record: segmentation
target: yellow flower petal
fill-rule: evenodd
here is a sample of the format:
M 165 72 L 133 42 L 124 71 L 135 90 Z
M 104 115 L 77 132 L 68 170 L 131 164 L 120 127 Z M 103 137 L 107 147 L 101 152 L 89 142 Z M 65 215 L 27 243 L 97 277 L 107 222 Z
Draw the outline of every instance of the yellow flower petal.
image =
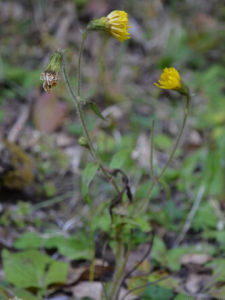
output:
M 126 40 L 130 38 L 130 34 L 129 34 L 128 30 L 130 27 L 128 23 L 128 14 L 124 11 L 115 10 L 108 14 L 106 18 L 107 20 L 107 31 L 117 39 L 121 42 Z
M 181 78 L 179 73 L 175 68 L 171 67 L 169 68 L 165 68 L 158 81 L 158 83 L 155 83 L 153 84 L 162 89 L 182 90 L 182 83 Z

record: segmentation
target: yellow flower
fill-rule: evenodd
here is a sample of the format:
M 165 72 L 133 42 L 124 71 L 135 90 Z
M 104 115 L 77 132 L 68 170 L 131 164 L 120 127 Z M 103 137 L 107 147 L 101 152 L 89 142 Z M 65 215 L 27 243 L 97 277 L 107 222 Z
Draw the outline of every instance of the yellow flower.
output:
M 88 29 L 95 30 L 101 30 L 105 31 L 109 33 L 121 42 L 126 40 L 130 38 L 130 34 L 129 34 L 128 30 L 130 27 L 128 23 L 128 14 L 124 11 L 114 10 L 109 14 L 105 17 L 101 17 L 100 19 L 95 19 L 90 22 L 88 26 Z
M 106 18 L 107 20 L 106 26 L 107 24 L 107 28 L 106 30 L 117 39 L 121 42 L 126 40 L 130 38 L 130 34 L 129 34 L 128 30 L 130 27 L 128 23 L 128 14 L 124 11 L 115 10 L 108 14 Z
M 172 67 L 168 68 L 165 68 L 158 81 L 158 83 L 154 83 L 156 86 L 162 89 L 170 89 L 180 91 L 183 89 L 183 86 L 179 72 L 176 69 Z

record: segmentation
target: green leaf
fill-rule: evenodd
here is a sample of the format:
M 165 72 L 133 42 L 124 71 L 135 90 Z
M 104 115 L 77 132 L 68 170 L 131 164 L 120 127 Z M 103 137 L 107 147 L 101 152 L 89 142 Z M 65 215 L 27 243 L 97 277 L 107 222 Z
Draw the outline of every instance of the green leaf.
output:
M 68 266 L 66 263 L 59 261 L 52 261 L 54 262 L 49 265 L 49 268 L 45 277 L 45 286 L 48 286 L 54 283 L 61 284 L 66 282 L 67 275 L 68 271 Z
M 91 109 L 96 115 L 97 116 L 101 119 L 105 121 L 105 119 L 101 113 L 96 103 L 91 101 L 90 103 L 89 101 L 89 105 Z
M 91 259 L 93 251 L 93 247 L 91 241 L 87 238 L 85 234 L 80 233 L 80 234 L 75 237 L 67 238 L 63 236 L 56 236 L 51 238 L 46 241 L 45 246 L 45 247 L 49 249 L 53 248 L 57 248 L 60 254 L 74 260 L 84 259 L 88 260 Z
M 147 287 L 141 299 L 144 300 L 168 300 L 173 299 L 174 293 L 169 289 L 155 285 L 151 285 Z
M 209 203 L 206 202 L 201 204 L 193 220 L 192 225 L 195 230 L 208 229 L 215 229 L 217 225 L 218 219 L 218 217 L 216 216 L 214 211 L 210 203 Z
M 213 278 L 215 281 L 216 282 L 220 281 L 224 281 L 225 275 L 225 259 L 223 258 L 217 258 L 207 264 L 207 267 L 209 267 L 213 269 Z
M 83 197 L 87 200 L 88 190 L 90 184 L 98 170 L 99 166 L 94 164 L 92 161 L 91 163 L 87 164 L 87 165 L 84 170 L 82 176 L 82 193 Z
M 167 249 L 166 248 L 165 244 L 161 238 L 157 237 L 155 237 L 153 247 L 151 253 L 151 257 L 159 262 L 163 263 L 161 264 L 165 263 L 165 257 Z
M 14 295 L 24 300 L 37 300 L 37 297 L 32 294 L 24 289 L 18 288 L 14 288 L 13 291 Z
M 168 135 L 162 134 L 155 136 L 155 146 L 161 150 L 166 150 L 170 149 L 172 142 L 171 138 Z
M 67 263 L 54 261 L 52 258 L 36 250 L 30 250 L 17 253 L 13 254 L 6 250 L 3 250 L 2 256 L 3 258 L 3 263 L 6 279 L 17 287 L 22 288 L 31 288 L 29 287 L 42 288 L 46 287 L 50 284 L 57 283 L 64 283 L 66 280 L 68 267 Z
M 180 269 L 181 263 L 180 261 L 182 256 L 186 254 L 196 253 L 196 249 L 193 247 L 179 247 L 167 251 L 166 256 L 167 265 L 170 269 L 174 271 L 178 271 Z
M 128 149 L 124 149 L 119 151 L 115 154 L 114 154 L 110 163 L 110 168 L 121 168 L 124 164 L 130 155 L 130 150 Z
M 26 249 L 36 249 L 40 247 L 41 246 L 42 238 L 35 232 L 25 232 L 27 233 L 23 233 L 14 243 L 14 247 L 17 249 L 21 249 L 19 250 Z
M 94 164 L 92 161 L 91 163 L 87 164 L 87 165 L 84 170 L 82 176 L 83 181 L 87 184 L 88 187 L 89 185 L 93 179 L 95 175 L 98 170 L 99 166 Z
M 146 232 L 150 231 L 151 227 L 148 220 L 146 220 L 142 217 L 138 217 L 134 219 L 128 218 L 126 220 L 127 224 L 135 225 L 134 226 L 134 227 L 138 227 L 141 231 Z

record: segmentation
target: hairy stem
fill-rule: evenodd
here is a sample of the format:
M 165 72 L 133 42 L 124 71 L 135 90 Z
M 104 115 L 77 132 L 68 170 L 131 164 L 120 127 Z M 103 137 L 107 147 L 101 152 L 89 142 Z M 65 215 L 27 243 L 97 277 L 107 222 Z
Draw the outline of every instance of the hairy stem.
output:
M 84 49 L 84 45 L 88 34 L 88 28 L 83 32 L 82 36 L 82 40 L 81 45 L 79 51 L 78 63 L 77 78 L 77 92 L 78 100 L 80 100 L 81 83 L 81 62 L 82 54 Z
M 111 288 L 109 293 L 108 300 L 117 300 L 119 295 L 121 285 L 123 280 L 123 276 L 128 257 L 130 252 L 131 244 L 131 239 L 128 248 L 125 255 L 125 246 L 123 241 L 122 228 L 117 233 L 117 235 L 115 240 L 116 242 L 116 264 L 112 282 Z
M 154 119 L 152 122 L 151 137 L 150 153 L 150 168 L 151 180 L 154 180 L 154 173 L 153 158 L 154 141 L 154 123 L 155 125 Z
M 97 155 L 91 139 L 86 125 L 83 111 L 81 102 L 80 101 L 80 95 L 81 77 L 80 73 L 82 52 L 83 50 L 85 41 L 87 36 L 88 30 L 87 30 L 83 33 L 82 40 L 82 41 L 79 53 L 78 66 L 78 71 L 77 96 L 75 93 L 70 83 L 70 82 L 65 66 L 65 61 L 63 56 L 63 59 L 62 70 L 64 78 L 65 83 L 68 91 L 72 98 L 75 105 L 76 110 L 80 120 L 84 134 L 88 144 L 89 148 L 89 149 L 94 160 L 99 166 L 107 180 L 114 186 L 115 190 L 119 193 L 120 191 L 118 186 L 114 179 L 108 173 L 100 159 Z

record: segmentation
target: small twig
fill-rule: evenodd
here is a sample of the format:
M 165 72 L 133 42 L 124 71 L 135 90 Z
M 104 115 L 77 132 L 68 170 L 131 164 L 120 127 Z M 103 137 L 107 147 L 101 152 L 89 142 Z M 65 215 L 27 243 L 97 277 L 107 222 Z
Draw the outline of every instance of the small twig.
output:
M 68 192 L 62 195 L 58 196 L 55 197 L 50 199 L 36 204 L 31 207 L 33 208 L 31 209 L 36 210 L 49 207 L 50 206 L 54 205 L 65 200 L 65 199 L 74 195 L 74 191 L 72 192 Z
M 12 128 L 10 130 L 8 135 L 7 140 L 13 143 L 15 143 L 22 129 L 29 117 L 31 105 L 29 104 L 27 105 L 23 105 L 20 112 L 19 116 L 16 121 Z
M 205 189 L 205 185 L 201 185 L 203 186 L 200 186 L 198 193 L 195 199 L 191 209 L 188 215 L 185 223 L 183 227 L 182 231 L 175 241 L 173 247 L 177 247 L 181 242 L 184 238 L 187 232 L 190 228 L 192 221 L 198 209 L 202 199 L 204 195 Z
M 124 276 L 122 283 L 124 283 L 127 278 L 139 267 L 148 256 L 150 253 L 153 246 L 154 234 L 154 232 L 152 232 L 152 236 L 151 240 L 149 244 L 149 246 L 146 252 L 139 262 L 131 268 L 132 269 L 128 271 Z

